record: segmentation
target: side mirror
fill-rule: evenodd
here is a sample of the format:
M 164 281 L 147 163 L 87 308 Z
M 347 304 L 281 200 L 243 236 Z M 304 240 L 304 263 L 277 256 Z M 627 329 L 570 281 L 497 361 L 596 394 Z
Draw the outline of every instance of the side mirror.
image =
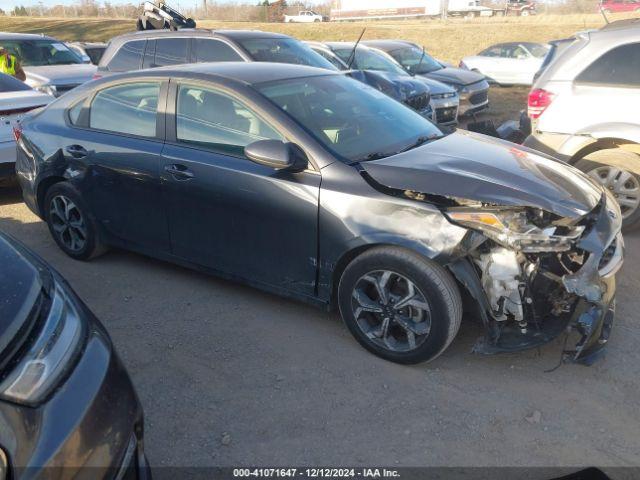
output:
M 254 162 L 263 165 L 279 170 L 294 172 L 299 172 L 305 170 L 308 165 L 308 160 L 301 148 L 292 143 L 287 143 L 277 140 L 260 140 L 246 146 L 244 149 L 245 156 Z

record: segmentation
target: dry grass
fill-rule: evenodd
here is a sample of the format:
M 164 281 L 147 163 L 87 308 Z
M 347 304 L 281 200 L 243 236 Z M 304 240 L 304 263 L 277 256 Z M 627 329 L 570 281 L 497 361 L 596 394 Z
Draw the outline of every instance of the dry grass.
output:
M 238 28 L 282 32 L 304 40 L 356 40 L 363 27 L 367 28 L 365 39 L 386 38 L 401 38 L 425 45 L 430 53 L 440 59 L 456 63 L 464 56 L 475 53 L 492 44 L 504 41 L 546 41 L 569 36 L 578 31 L 602 26 L 603 20 L 599 14 L 583 15 L 540 15 L 533 17 L 505 17 L 467 20 L 463 19 L 439 20 L 411 20 L 308 24 L 247 23 L 205 21 L 199 22 L 199 26 L 206 28 Z M 44 33 L 64 40 L 107 41 L 112 37 L 133 30 L 134 20 L 22 18 L 18 17 L 0 17 L 0 30 L 30 33 Z

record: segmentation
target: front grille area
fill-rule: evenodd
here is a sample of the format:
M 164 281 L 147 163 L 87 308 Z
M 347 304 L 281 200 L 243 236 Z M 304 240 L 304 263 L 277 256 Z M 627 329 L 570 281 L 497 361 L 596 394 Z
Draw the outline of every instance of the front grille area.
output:
M 415 95 L 410 97 L 405 101 L 406 105 L 413 109 L 417 111 L 421 111 L 425 110 L 428 106 L 430 101 L 430 96 L 426 93 Z
M 436 108 L 436 123 L 445 123 L 453 121 L 456 119 L 456 115 L 457 107 L 447 107 L 443 108 Z
M 481 104 L 487 101 L 488 97 L 488 90 L 484 90 L 472 94 L 469 98 L 470 103 L 476 105 Z

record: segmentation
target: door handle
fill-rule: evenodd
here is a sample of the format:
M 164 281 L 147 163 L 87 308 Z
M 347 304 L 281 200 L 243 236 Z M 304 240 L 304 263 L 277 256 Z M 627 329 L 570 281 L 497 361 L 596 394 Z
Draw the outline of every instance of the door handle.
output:
M 165 165 L 164 170 L 168 173 L 172 175 L 176 180 L 186 180 L 193 179 L 194 175 L 186 166 L 178 164 L 171 164 L 169 165 Z
M 80 145 L 70 145 L 65 148 L 66 152 L 70 154 L 72 157 L 77 158 L 83 158 L 87 156 L 88 152 L 85 148 Z

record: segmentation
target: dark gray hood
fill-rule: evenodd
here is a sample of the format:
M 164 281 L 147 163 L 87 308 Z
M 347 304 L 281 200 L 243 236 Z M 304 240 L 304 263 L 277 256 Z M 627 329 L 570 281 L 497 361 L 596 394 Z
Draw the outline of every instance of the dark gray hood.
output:
M 485 79 L 485 77 L 478 73 L 464 69 L 453 67 L 446 67 L 435 71 L 423 74 L 426 77 L 449 84 L 456 84 L 464 86 L 479 82 Z
M 38 269 L 25 255 L 21 248 L 14 244 L 7 238 L 0 234 L 0 365 L 3 361 L 2 354 L 5 349 L 14 339 L 27 320 L 42 290 L 41 274 Z
M 506 141 L 464 131 L 460 131 L 404 153 L 378 160 L 362 163 L 363 168 L 376 182 L 391 188 L 451 197 L 457 197 L 508 206 L 526 206 L 539 208 L 561 216 L 576 219 L 586 214 L 596 206 L 602 195 L 602 190 L 580 171 L 568 165 Z

